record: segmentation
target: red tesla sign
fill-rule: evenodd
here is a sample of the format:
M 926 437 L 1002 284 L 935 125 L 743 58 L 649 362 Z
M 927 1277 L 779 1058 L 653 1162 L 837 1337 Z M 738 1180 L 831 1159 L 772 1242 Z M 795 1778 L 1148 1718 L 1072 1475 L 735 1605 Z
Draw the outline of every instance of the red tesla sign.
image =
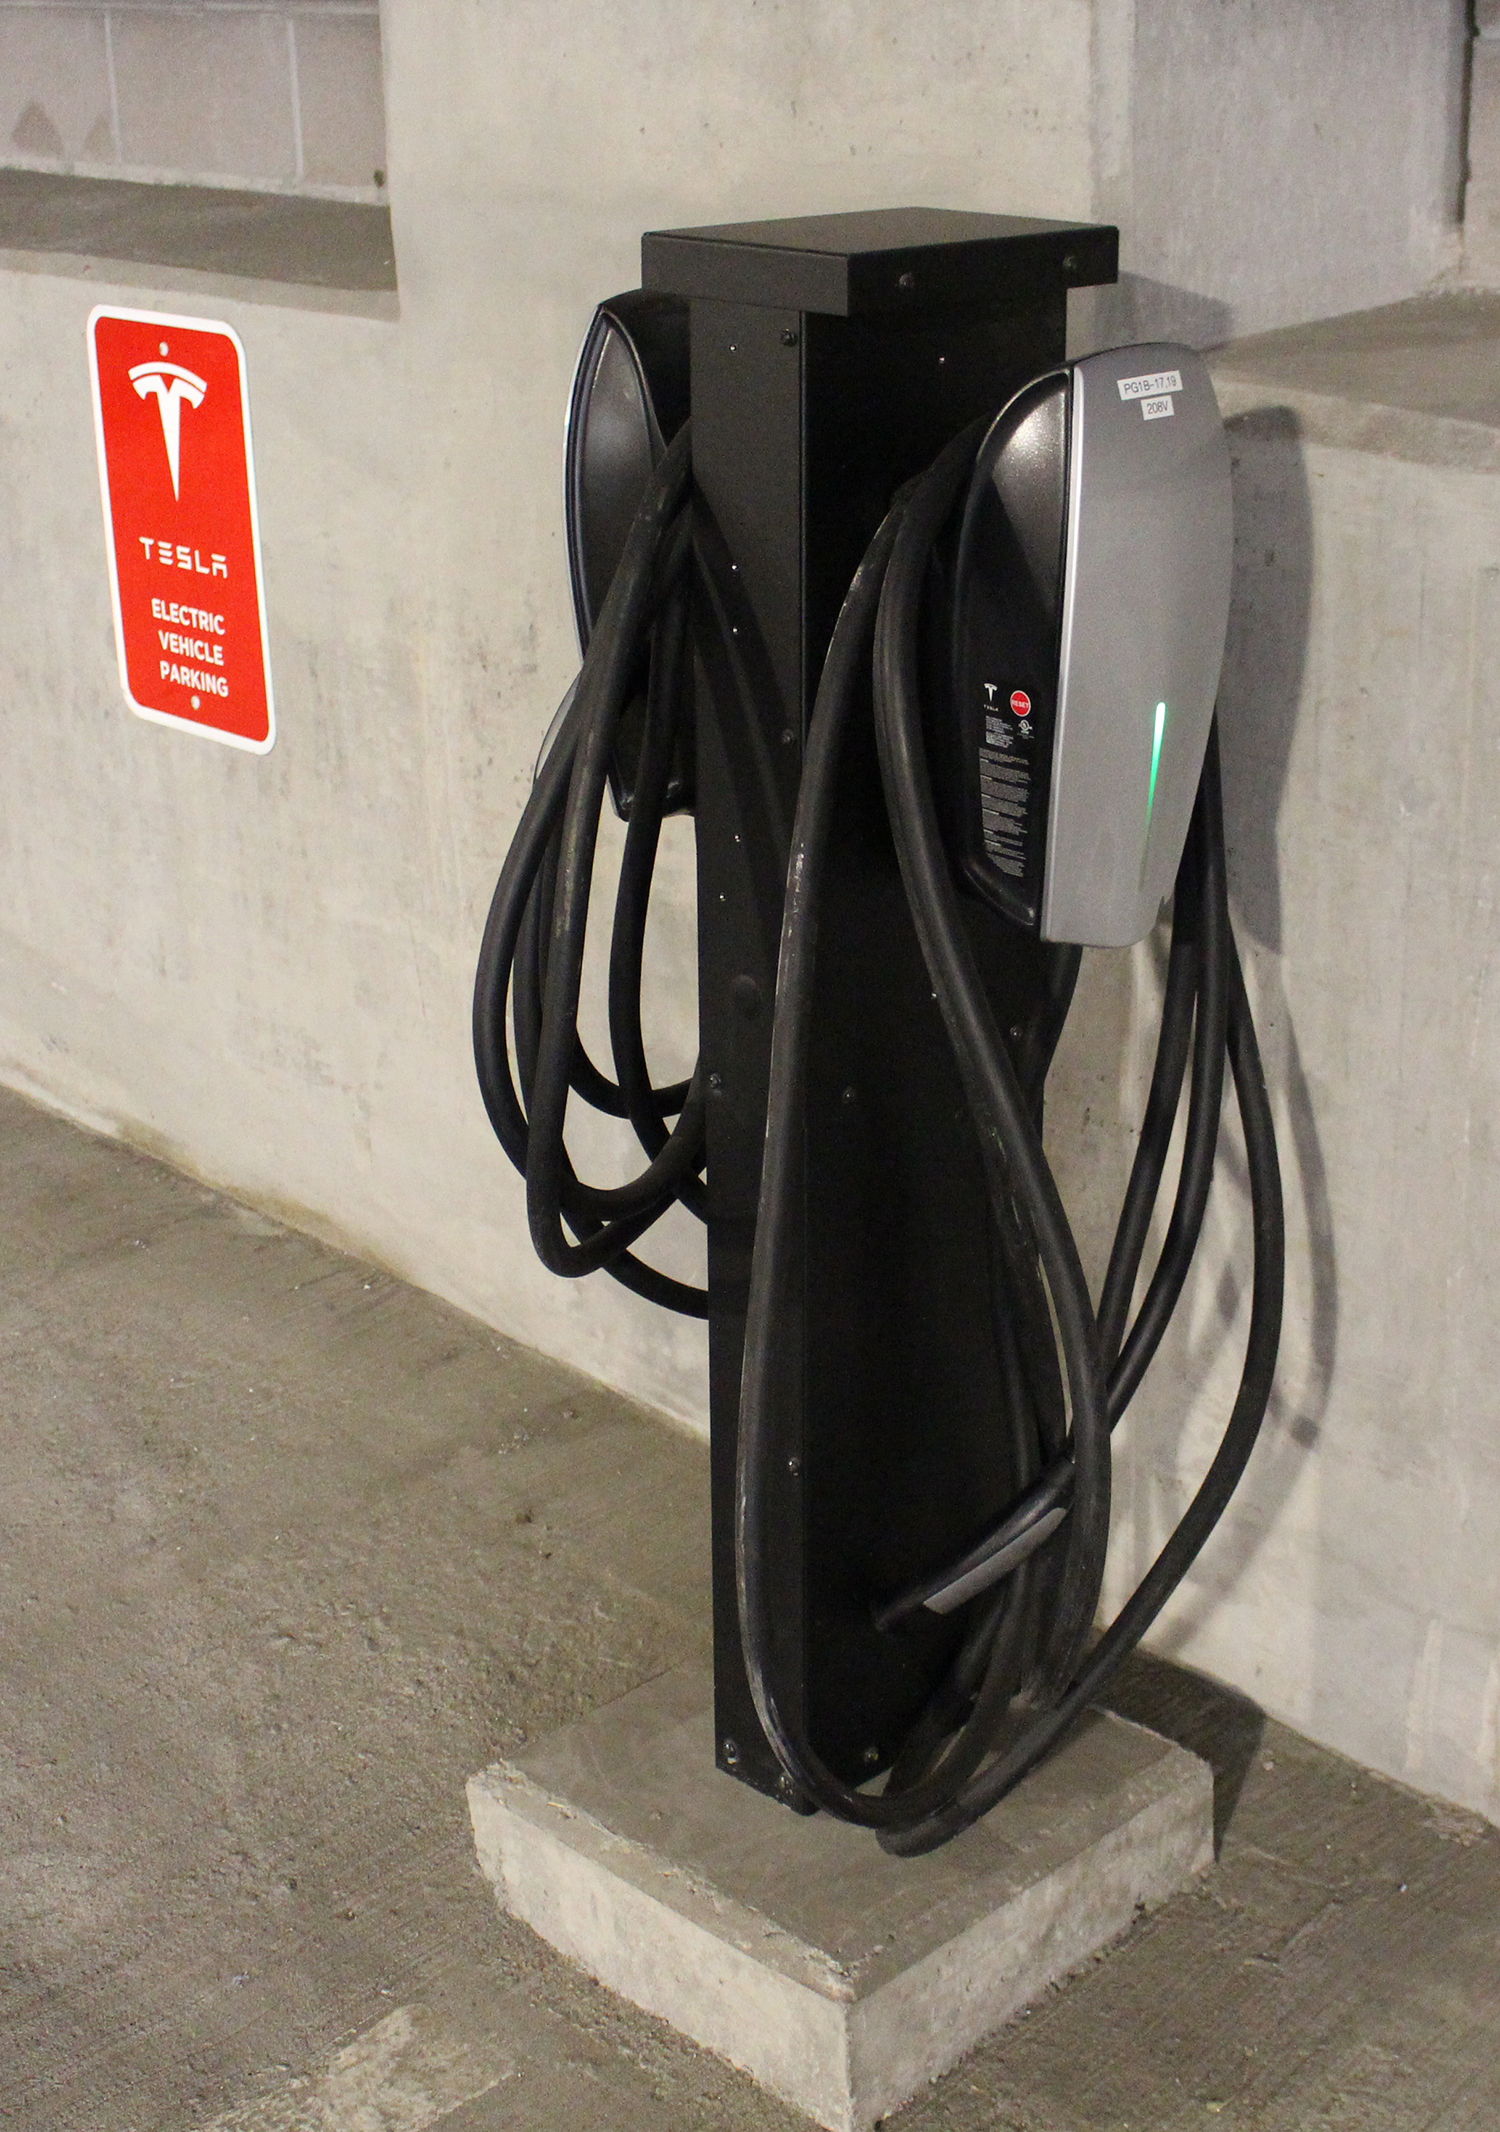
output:
M 274 741 L 274 716 L 266 633 L 243 347 L 230 326 L 100 306 L 89 320 L 89 349 L 120 672 L 128 703 L 141 715 L 263 753 Z

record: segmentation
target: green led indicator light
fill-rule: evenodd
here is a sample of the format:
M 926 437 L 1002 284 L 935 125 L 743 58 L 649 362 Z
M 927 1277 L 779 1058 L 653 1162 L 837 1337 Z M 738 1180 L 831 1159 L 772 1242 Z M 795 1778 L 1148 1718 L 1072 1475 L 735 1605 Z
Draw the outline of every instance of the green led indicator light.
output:
M 1154 728 L 1148 796 L 1148 827 L 1154 810 L 1167 710 L 1165 701 L 1156 703 L 1154 717 Z

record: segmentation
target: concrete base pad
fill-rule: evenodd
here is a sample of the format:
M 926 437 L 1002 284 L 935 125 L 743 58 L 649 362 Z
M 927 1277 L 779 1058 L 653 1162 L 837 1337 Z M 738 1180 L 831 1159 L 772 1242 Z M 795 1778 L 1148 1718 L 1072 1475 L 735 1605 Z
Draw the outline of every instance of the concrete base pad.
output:
M 1090 1713 L 1059 1752 L 980 1825 L 927 1859 L 890 1859 L 869 1834 L 822 1817 L 801 1819 L 715 1770 L 708 1679 L 681 1671 L 663 1676 L 471 1780 L 467 1791 L 480 1864 L 503 1906 L 611 1988 L 731 2061 L 832 2132 L 859 2132 L 906 2101 L 1060 1977 L 1124 1933 L 1137 1913 L 1174 1893 L 1212 1858 L 1212 1780 L 1207 1766 L 1182 1749 L 1111 1714 Z

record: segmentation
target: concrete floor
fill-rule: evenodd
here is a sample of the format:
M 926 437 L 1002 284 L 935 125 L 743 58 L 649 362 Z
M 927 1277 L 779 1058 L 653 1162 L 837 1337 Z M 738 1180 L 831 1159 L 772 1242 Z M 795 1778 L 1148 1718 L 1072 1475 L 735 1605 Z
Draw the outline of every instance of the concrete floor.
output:
M 473 1864 L 462 1782 L 488 1759 L 703 1648 L 705 1453 L 599 1387 L 506 1342 L 398 1281 L 234 1205 L 153 1162 L 0 1095 L 0 2009 L 0 2120 L 39 2132 L 674 2132 L 788 2132 L 800 2122 L 740 2078 L 585 1982 L 495 1911 Z M 1119 1705 L 1210 1755 L 1218 1772 L 1223 1851 L 1216 1871 L 902 2114 L 901 2132 L 1180 2132 L 1493 2132 L 1500 2119 L 1500 1832 L 1368 1776 L 1202 1682 L 1143 1662 Z

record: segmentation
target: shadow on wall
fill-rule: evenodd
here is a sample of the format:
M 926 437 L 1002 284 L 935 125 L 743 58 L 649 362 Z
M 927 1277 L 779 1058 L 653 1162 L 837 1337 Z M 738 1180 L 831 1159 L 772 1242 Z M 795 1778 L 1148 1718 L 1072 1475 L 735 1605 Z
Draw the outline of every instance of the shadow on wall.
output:
M 1284 980 L 1288 960 L 1296 951 L 1295 922 L 1285 927 L 1278 832 L 1291 765 L 1296 721 L 1304 709 L 1314 559 L 1308 482 L 1300 433 L 1290 411 L 1272 407 L 1230 420 L 1236 535 L 1233 604 L 1219 703 L 1232 903 L 1280 1139 L 1289 1246 L 1283 1358 L 1262 1437 L 1231 1510 L 1151 1646 L 1159 1658 L 1179 1653 L 1245 1583 L 1315 1447 L 1329 1400 L 1337 1350 L 1339 1281 L 1325 1160 Z M 1249 1298 L 1249 1184 L 1231 1102 L 1227 1105 L 1212 1212 L 1195 1281 L 1200 1302 L 1189 1301 L 1143 1394 L 1142 1427 L 1126 1460 L 1118 1561 L 1133 1582 L 1146 1571 L 1201 1472 L 1201 1389 L 1207 1384 L 1238 1380 Z M 1095 1031 L 1118 1030 L 1129 1058 L 1160 1000 L 1160 936 L 1143 957 L 1111 958 L 1094 1009 Z M 1140 1091 L 1135 1070 L 1126 1070 L 1111 1140 L 1136 1130 Z
M 1204 1580 L 1154 1647 L 1166 1655 L 1177 1649 L 1248 1572 L 1318 1437 L 1330 1395 L 1337 1352 L 1339 1277 L 1325 1158 L 1283 976 L 1289 953 L 1277 836 L 1298 717 L 1304 706 L 1314 561 L 1309 487 L 1299 424 L 1289 409 L 1272 407 L 1230 418 L 1236 531 L 1234 593 L 1219 704 L 1231 897 L 1280 1137 L 1288 1232 L 1288 1274 L 1282 1362 L 1263 1434 L 1231 1514 L 1206 1551 Z M 1204 1277 L 1218 1280 L 1214 1311 L 1185 1362 L 1191 1381 L 1200 1381 L 1222 1348 L 1238 1355 L 1243 1337 L 1244 1275 L 1227 1266 Z M 1221 1143 L 1224 1178 L 1248 1216 L 1248 1184 L 1237 1135 Z
M 1117 283 L 1082 293 L 1075 300 L 1069 353 L 1078 355 L 1140 341 L 1177 341 L 1201 350 L 1218 346 L 1232 336 L 1233 316 L 1230 306 L 1218 299 L 1130 272 L 1122 272 Z
M 1278 957 L 1285 953 L 1278 844 L 1278 827 L 1305 673 L 1313 566 L 1310 502 L 1299 423 L 1290 409 L 1271 407 L 1233 416 L 1227 423 L 1233 471 L 1235 526 L 1234 592 L 1219 702 L 1231 884 L 1240 924 L 1256 942 Z
M 1338 1319 L 1338 1271 L 1328 1180 L 1309 1083 L 1281 976 L 1288 956 L 1278 842 L 1278 828 L 1305 679 L 1314 561 L 1308 480 L 1299 422 L 1287 408 L 1269 408 L 1234 417 L 1228 424 L 1234 468 L 1236 531 L 1235 594 L 1220 702 L 1231 891 L 1242 937 L 1270 952 L 1257 959 L 1258 991 L 1269 1072 L 1292 1142 L 1282 1150 L 1289 1188 L 1300 1200 L 1306 1255 L 1306 1287 L 1292 1290 L 1293 1308 L 1306 1315 L 1308 1371 L 1297 1400 L 1290 1405 L 1279 1395 L 1273 1413 L 1304 1448 L 1313 1445 L 1327 1404 L 1335 1362 Z
M 1250 1698 L 1199 1673 L 1137 1650 L 1106 1689 L 1102 1699 L 1110 1709 L 1177 1742 L 1209 1764 L 1214 1776 L 1214 1835 L 1216 1852 L 1220 1850 L 1251 1766 L 1259 1750 L 1265 1728 L 1265 1713 Z

